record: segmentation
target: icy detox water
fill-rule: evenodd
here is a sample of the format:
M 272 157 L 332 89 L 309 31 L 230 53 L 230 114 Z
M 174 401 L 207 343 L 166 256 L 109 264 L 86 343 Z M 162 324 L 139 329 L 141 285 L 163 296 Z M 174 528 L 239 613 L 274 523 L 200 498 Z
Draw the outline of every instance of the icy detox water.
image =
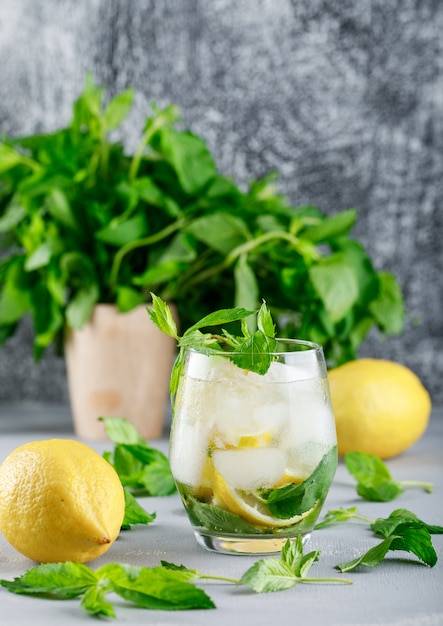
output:
M 321 510 L 337 466 L 336 434 L 324 364 L 313 349 L 305 352 L 283 354 L 280 362 L 272 362 L 267 374 L 262 375 L 239 368 L 226 356 L 208 356 L 189 350 L 186 357 L 184 373 L 180 382 L 176 399 L 170 443 L 170 464 L 182 500 L 199 543 L 210 550 L 239 553 L 265 553 L 279 551 L 287 539 L 298 535 L 309 536 Z

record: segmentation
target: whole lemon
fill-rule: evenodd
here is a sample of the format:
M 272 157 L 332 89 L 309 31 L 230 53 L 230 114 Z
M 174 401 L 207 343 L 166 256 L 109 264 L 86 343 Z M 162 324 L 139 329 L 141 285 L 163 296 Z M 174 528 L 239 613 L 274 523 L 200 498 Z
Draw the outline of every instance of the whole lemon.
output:
M 114 468 L 89 446 L 74 440 L 53 439 L 31 442 L 16 448 L 0 465 L 0 529 L 7 541 L 18 551 L 29 558 L 42 563 L 71 561 L 80 562 L 90 561 L 107 551 L 119 534 L 125 511 L 125 500 L 122 484 Z
M 395 362 L 381 359 L 366 359 L 362 358 L 347 363 L 331 370 L 328 375 L 337 432 L 338 451 L 341 456 L 349 451 L 360 451 L 375 455 L 381 458 L 390 458 L 403 452 L 421 437 L 427 427 L 431 410 L 431 400 L 429 394 L 415 373 L 405 366 Z

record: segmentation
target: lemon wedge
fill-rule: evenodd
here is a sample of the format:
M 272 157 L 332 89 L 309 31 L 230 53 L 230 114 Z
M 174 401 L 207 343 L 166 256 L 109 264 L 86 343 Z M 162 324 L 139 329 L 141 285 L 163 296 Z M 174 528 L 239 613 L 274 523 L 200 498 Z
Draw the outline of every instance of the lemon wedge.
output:
M 215 502 L 241 517 L 246 521 L 256 526 L 269 528 L 282 527 L 288 527 L 304 519 L 311 511 L 311 509 L 301 515 L 297 515 L 287 519 L 282 519 L 276 518 L 270 515 L 268 509 L 262 501 L 251 493 L 247 493 L 231 488 L 218 471 L 214 469 L 213 481 L 214 489 L 214 498 Z

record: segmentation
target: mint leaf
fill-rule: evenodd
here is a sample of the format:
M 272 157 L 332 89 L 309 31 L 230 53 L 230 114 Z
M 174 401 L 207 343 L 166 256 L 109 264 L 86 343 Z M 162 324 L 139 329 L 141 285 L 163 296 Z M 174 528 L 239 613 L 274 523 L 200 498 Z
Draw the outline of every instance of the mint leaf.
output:
M 336 567 L 342 572 L 346 572 L 351 571 L 361 565 L 369 567 L 376 567 L 383 559 L 390 548 L 393 538 L 388 538 L 352 561 L 340 563 Z
M 158 567 L 156 568 L 141 568 L 136 578 L 120 576 L 118 580 L 112 584 L 113 591 L 125 599 L 143 608 L 157 610 L 178 610 L 215 608 L 215 604 L 204 591 L 187 582 L 188 574 L 179 570 L 172 570 L 168 568 Z
M 122 529 L 125 530 L 130 529 L 131 525 L 135 525 L 142 524 L 146 525 L 155 520 L 156 514 L 154 513 L 150 514 L 141 506 L 130 492 L 126 489 L 124 489 L 125 501 L 125 512 L 122 524 Z
M 85 565 L 71 562 L 40 565 L 30 569 L 22 576 L 11 581 L 1 580 L 0 584 L 13 593 L 65 600 L 82 596 L 81 607 L 89 613 L 98 616 L 115 617 L 114 608 L 105 595 L 109 592 L 113 592 L 135 605 L 144 608 L 158 610 L 177 610 L 214 608 L 214 603 L 205 592 L 188 582 L 193 575 L 191 570 L 179 568 L 174 569 L 160 566 L 152 568 L 138 567 L 121 564 L 108 564 L 94 571 Z
M 419 481 L 394 481 L 386 464 L 377 456 L 362 452 L 354 451 L 345 453 L 344 457 L 344 461 L 347 468 L 357 481 L 357 493 L 363 498 L 369 501 L 390 501 L 396 498 L 403 493 L 405 486 L 419 486 L 431 494 L 433 485 L 430 483 Z
M 196 526 L 203 526 L 215 532 L 255 534 L 261 533 L 258 529 L 244 520 L 239 516 L 220 507 L 215 506 L 200 502 L 192 497 L 187 496 L 187 504 L 188 514 L 192 522 Z
M 337 565 L 338 569 L 343 572 L 351 571 L 361 565 L 369 567 L 374 567 L 381 563 L 388 551 L 405 551 L 414 554 L 421 561 L 432 568 L 437 563 L 437 555 L 434 548 L 428 531 L 422 524 L 413 522 L 402 522 L 395 527 L 395 533 L 388 536 L 380 543 L 352 561 L 342 563 Z
M 369 480 L 357 484 L 357 493 L 363 498 L 368 501 L 383 502 L 391 501 L 401 495 L 404 491 L 400 484 L 394 481 L 373 479 L 373 481 Z
M 326 453 L 310 476 L 304 481 L 297 485 L 291 484 L 275 489 L 264 495 L 268 508 L 274 516 L 285 519 L 290 518 L 296 515 L 300 515 L 313 508 L 317 502 L 325 498 L 336 471 L 337 463 L 337 449 L 335 445 Z
M 54 563 L 38 565 L 30 569 L 21 576 L 16 578 L 12 581 L 0 580 L 0 584 L 8 590 L 17 594 L 32 595 L 48 595 L 56 598 L 65 599 L 73 598 L 82 595 L 89 587 L 97 585 L 97 577 L 91 569 L 85 565 L 77 563 L 67 562 L 65 563 Z
M 314 529 L 317 530 L 325 527 L 335 523 L 347 521 L 347 520 L 357 518 L 361 518 L 357 513 L 357 507 L 352 507 L 347 509 L 342 508 L 333 510 L 329 510 L 324 516 L 323 520 L 315 525 Z
M 398 334 L 402 331 L 405 314 L 405 310 L 402 293 L 394 275 L 388 272 L 378 272 L 379 284 L 379 292 L 377 296 L 369 305 L 369 310 L 373 315 L 380 329 L 386 333 L 391 334 Z
M 320 551 L 313 551 L 304 556 L 303 551 L 303 541 L 301 535 L 298 535 L 295 541 L 287 541 L 281 551 L 281 560 L 288 564 L 296 575 L 301 578 L 305 578 L 309 570 L 314 562 L 318 561 L 320 553 Z
M 374 455 L 356 451 L 357 452 L 349 452 L 345 453 L 344 458 L 345 464 L 348 470 L 358 482 L 363 482 L 369 480 L 391 480 L 392 478 L 388 468 L 381 459 Z
M 239 367 L 262 375 L 267 372 L 272 361 L 272 354 L 269 353 L 274 349 L 275 342 L 264 335 L 262 331 L 258 330 L 251 336 L 245 339 L 246 340 L 237 347 L 238 354 L 232 355 L 231 360 Z
M 249 311 L 240 307 L 239 308 L 223 309 L 213 312 L 205 316 L 186 330 L 183 336 L 184 337 L 191 334 L 196 330 L 213 326 L 218 327 L 224 324 L 239 321 L 245 319 L 254 314 L 254 311 Z
M 105 423 L 105 432 L 115 444 L 112 452 L 107 451 L 102 455 L 114 468 L 119 476 L 123 486 L 140 495 L 160 496 L 169 495 L 176 492 L 175 483 L 170 468 L 169 462 L 165 454 L 158 450 L 149 446 L 147 442 L 127 420 L 118 417 L 110 418 L 98 418 Z
M 240 579 L 241 584 L 250 586 L 256 593 L 273 592 L 291 588 L 298 582 L 298 579 L 289 565 L 281 560 L 276 558 L 267 558 L 256 562 Z
M 177 327 L 170 310 L 166 303 L 162 301 L 159 297 L 152 293 L 151 292 L 152 302 L 152 309 L 148 307 L 147 312 L 153 323 L 164 333 L 178 340 Z
M 98 419 L 104 423 L 105 432 L 111 441 L 115 443 L 126 444 L 136 444 L 145 445 L 146 443 L 145 439 L 140 435 L 134 425 L 124 418 L 114 417 L 99 417 Z
M 222 309 L 208 314 L 187 329 L 179 340 L 179 353 L 174 364 L 170 385 L 171 394 L 174 398 L 177 391 L 180 377 L 183 369 L 183 349 L 192 348 L 206 354 L 217 354 L 222 350 L 228 348 L 235 351 L 229 358 L 239 367 L 263 375 L 268 371 L 272 358 L 271 353 L 275 348 L 275 328 L 269 311 L 264 302 L 258 312 L 256 312 L 258 330 L 250 335 L 248 325 L 254 312 L 240 307 L 229 309 Z M 152 293 L 154 312 L 149 315 L 158 328 L 169 334 L 171 330 L 164 322 L 168 309 L 167 305 Z M 217 328 L 224 324 L 233 322 L 241 322 L 244 337 L 235 337 L 224 329 L 221 335 L 213 334 L 204 334 L 199 331 L 212 326 Z M 161 311 L 161 315 L 156 312 Z
M 191 580 L 203 577 L 205 576 L 198 570 L 190 569 L 183 565 L 177 565 L 173 563 L 163 560 L 161 560 L 161 565 L 167 569 L 179 571 L 185 576 L 186 580 Z
M 390 536 L 394 538 L 390 547 L 391 550 L 406 551 L 416 555 L 422 562 L 431 567 L 437 563 L 438 558 L 435 550 L 433 546 L 429 531 L 419 522 L 404 522 L 396 526 L 395 534 Z
M 137 472 L 137 480 L 138 486 L 146 491 L 148 495 L 155 496 L 163 496 L 170 495 L 176 491 L 175 482 L 172 475 L 168 459 L 161 451 L 151 448 L 145 445 L 120 444 L 120 448 L 137 460 L 142 463 L 142 470 Z
M 377 534 L 388 537 L 394 533 L 397 526 L 405 522 L 414 522 L 419 524 L 427 530 L 431 534 L 443 534 L 443 527 L 434 525 L 430 525 L 421 520 L 411 511 L 404 509 L 397 509 L 391 513 L 388 518 L 379 518 L 370 524 L 370 528 Z
M 351 310 L 358 298 L 359 294 L 359 288 L 357 272 L 355 266 L 344 254 L 337 252 L 326 258 L 320 263 L 309 268 L 309 276 L 313 286 L 321 299 L 332 322 L 335 324 L 341 321 Z
M 81 600 L 81 607 L 89 613 L 98 617 L 106 617 L 115 618 L 116 616 L 113 605 L 106 600 L 106 593 L 107 589 L 98 585 L 97 586 L 88 588 L 85 592 Z
M 328 582 L 336 582 L 348 584 L 353 584 L 348 579 L 338 578 L 310 578 L 306 576 L 313 563 L 318 561 L 320 552 L 316 551 L 303 555 L 303 541 L 300 534 L 292 542 L 288 539 L 282 549 L 280 559 L 273 557 L 258 561 L 244 573 L 240 580 L 240 584 L 249 585 L 256 593 L 273 592 L 288 589 L 299 583 Z

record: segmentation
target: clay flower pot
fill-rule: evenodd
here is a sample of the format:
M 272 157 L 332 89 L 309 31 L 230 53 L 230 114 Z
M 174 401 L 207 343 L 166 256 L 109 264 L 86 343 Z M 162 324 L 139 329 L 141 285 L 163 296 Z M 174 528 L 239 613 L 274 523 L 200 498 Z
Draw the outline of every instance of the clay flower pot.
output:
M 65 355 L 71 408 L 75 433 L 79 438 L 94 440 L 106 439 L 103 422 L 98 421 L 98 417 L 122 417 L 131 422 L 145 439 L 154 439 L 162 436 L 169 403 L 169 381 L 176 349 L 175 341 L 160 331 L 151 321 L 144 305 L 136 308 L 127 313 L 120 313 L 114 305 L 100 304 L 95 307 L 90 321 L 81 330 L 68 330 L 65 339 Z

